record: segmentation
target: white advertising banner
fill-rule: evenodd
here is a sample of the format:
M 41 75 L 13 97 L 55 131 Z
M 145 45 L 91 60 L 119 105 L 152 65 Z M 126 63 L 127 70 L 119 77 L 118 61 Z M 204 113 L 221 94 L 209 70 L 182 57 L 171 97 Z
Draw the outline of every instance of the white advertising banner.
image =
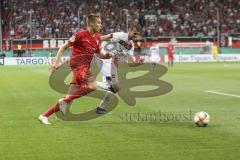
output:
M 218 57 L 214 58 L 213 55 L 202 55 L 198 54 L 200 55 L 175 55 L 174 57 L 174 61 L 177 62 L 218 62 L 216 61 L 221 62 L 225 62 L 236 61 L 240 61 L 240 54 L 219 54 Z M 168 62 L 168 58 L 169 57 L 165 56 L 165 62 Z
M 46 64 L 50 65 L 53 64 L 56 60 L 56 58 L 54 57 L 48 57 L 50 58 L 46 57 L 8 57 L 10 58 L 5 58 L 4 61 L 4 65 L 48 65 Z M 70 57 L 63 57 L 62 60 L 62 62 L 64 62 L 70 59 L 68 58 Z
M 174 57 L 174 61 L 177 62 L 213 62 L 214 60 L 213 56 L 211 55 L 175 55 Z M 166 55 L 166 62 L 168 61 L 168 57 Z
M 221 54 L 216 58 L 215 58 L 211 55 L 175 55 L 174 57 L 174 61 L 177 62 L 215 62 L 220 61 L 218 62 L 223 62 L 240 61 L 240 54 Z M 6 57 L 8 58 L 4 58 L 4 65 L 49 65 L 53 64 L 56 60 L 56 58 L 54 57 Z M 168 62 L 168 57 L 166 56 L 160 56 L 160 60 L 159 58 L 157 58 L 159 62 Z M 146 63 L 151 62 L 152 59 L 148 56 L 144 56 L 145 60 Z M 63 57 L 62 60 L 62 62 L 69 60 L 69 57 Z
M 218 56 L 218 61 L 224 61 L 222 62 L 227 61 L 225 62 L 232 61 L 240 61 L 240 54 L 222 54 Z

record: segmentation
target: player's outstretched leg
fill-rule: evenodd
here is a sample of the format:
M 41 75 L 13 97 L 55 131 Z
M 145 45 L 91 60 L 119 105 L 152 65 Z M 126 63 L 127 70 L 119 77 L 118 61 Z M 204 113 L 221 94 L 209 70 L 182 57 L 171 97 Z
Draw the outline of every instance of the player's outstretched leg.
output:
M 100 82 L 98 81 L 96 82 L 98 87 L 104 90 L 105 90 L 109 91 L 110 89 L 110 85 L 106 82 Z
M 103 99 L 100 103 L 96 110 L 96 113 L 99 114 L 105 114 L 108 112 L 105 109 L 105 108 L 107 105 L 111 100 L 115 93 L 116 93 L 120 90 L 120 86 L 119 83 L 113 84 L 113 83 L 108 81 L 110 91 L 107 91 L 104 98 Z
M 171 61 L 171 67 L 173 67 L 173 58 Z
M 107 112 L 105 109 L 105 108 L 107 104 L 107 102 L 108 104 L 114 95 L 114 93 L 110 91 L 107 91 L 104 98 L 103 99 L 100 103 L 99 107 L 97 107 L 96 112 L 98 114 L 106 114 Z
M 38 119 L 44 124 L 52 124 L 48 121 L 48 117 L 52 115 L 54 113 L 60 111 L 64 114 L 65 114 L 68 107 L 69 107 L 73 100 L 81 97 L 89 93 L 94 90 L 95 90 L 95 87 L 92 86 L 94 85 L 84 84 L 80 86 L 73 84 L 72 83 L 69 87 L 68 94 L 63 98 L 59 100 L 59 102 L 54 105 L 46 112 L 40 115 Z

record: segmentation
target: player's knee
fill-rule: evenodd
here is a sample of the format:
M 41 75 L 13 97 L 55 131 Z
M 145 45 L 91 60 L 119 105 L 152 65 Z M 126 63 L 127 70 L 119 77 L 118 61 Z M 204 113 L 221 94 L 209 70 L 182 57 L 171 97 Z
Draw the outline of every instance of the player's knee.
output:
M 110 101 L 115 94 L 116 93 L 110 92 L 112 91 L 107 91 L 107 94 L 106 92 L 107 99 L 105 100 Z
M 114 90 L 113 92 L 116 93 L 120 91 L 120 89 L 121 89 L 119 84 L 117 84 L 113 86 Z
M 97 84 L 95 80 L 94 82 L 88 83 L 88 87 L 93 90 L 96 90 L 97 88 Z

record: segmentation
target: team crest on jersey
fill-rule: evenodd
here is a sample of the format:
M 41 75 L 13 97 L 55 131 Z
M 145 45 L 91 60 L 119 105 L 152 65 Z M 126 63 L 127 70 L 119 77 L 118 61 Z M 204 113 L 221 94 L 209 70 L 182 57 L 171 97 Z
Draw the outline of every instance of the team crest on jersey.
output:
M 119 44 L 121 44 L 125 49 L 129 50 L 133 47 L 131 43 L 121 40 L 120 39 Z

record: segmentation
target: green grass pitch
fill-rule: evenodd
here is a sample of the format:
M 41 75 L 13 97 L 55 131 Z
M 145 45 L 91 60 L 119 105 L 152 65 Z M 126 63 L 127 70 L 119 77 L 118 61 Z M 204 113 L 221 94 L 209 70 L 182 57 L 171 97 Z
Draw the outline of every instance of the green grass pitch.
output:
M 225 160 L 235 160 L 239 158 L 240 154 L 240 98 L 224 95 L 220 95 L 204 92 L 207 90 L 213 90 L 236 95 L 240 95 L 240 63 L 181 63 L 170 69 L 161 79 L 171 83 L 175 87 L 170 93 L 158 97 L 144 98 L 138 98 L 136 106 L 130 107 L 121 100 L 117 108 L 108 115 L 90 121 L 78 122 L 69 122 L 58 120 L 55 115 L 49 119 L 53 124 L 49 126 L 41 125 L 37 119 L 40 113 L 46 110 L 62 96 L 62 94 L 57 93 L 48 86 L 48 66 L 0 66 L 0 160 L 47 160 L 86 159 L 93 160 L 97 159 L 116 160 L 144 160 L 148 159 L 155 160 L 199 160 L 206 159 Z M 164 113 L 175 114 L 187 114 L 191 111 L 193 114 L 199 111 L 205 111 L 209 113 L 211 117 L 211 121 L 209 126 L 202 128 L 195 126 L 191 120 L 176 121 L 134 122 L 130 122 L 120 118 L 123 113 L 139 113 L 156 112 L 160 110 Z M 94 98 L 81 98 L 74 103 L 72 107 L 73 112 L 88 110 L 90 105 L 95 105 L 100 102 Z

